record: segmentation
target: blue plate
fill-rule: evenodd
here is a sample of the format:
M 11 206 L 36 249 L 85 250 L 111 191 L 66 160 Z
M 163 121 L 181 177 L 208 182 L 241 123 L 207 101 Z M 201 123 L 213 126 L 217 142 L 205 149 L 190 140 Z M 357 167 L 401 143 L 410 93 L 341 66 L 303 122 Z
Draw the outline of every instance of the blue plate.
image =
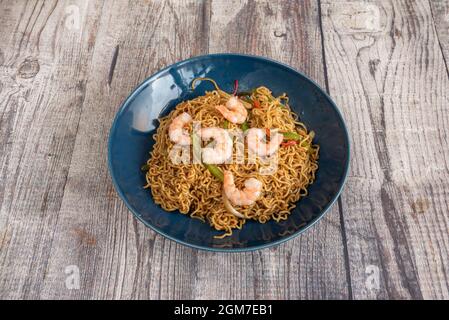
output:
M 232 54 L 215 54 L 196 57 L 174 64 L 154 74 L 137 87 L 125 101 L 117 114 L 110 131 L 108 157 L 109 170 L 117 192 L 134 215 L 147 226 L 170 239 L 195 248 L 216 251 L 245 251 L 263 248 L 278 244 L 299 235 L 320 220 L 340 194 L 347 175 L 349 163 L 349 143 L 348 134 L 340 112 L 327 94 L 314 82 L 299 72 L 281 63 L 261 57 Z M 239 90 L 243 91 L 263 85 L 271 89 L 275 96 L 285 92 L 289 95 L 291 106 L 310 130 L 314 130 L 316 134 L 314 142 L 320 145 L 319 169 L 314 184 L 310 186 L 308 196 L 298 201 L 297 206 L 287 220 L 279 223 L 272 221 L 262 224 L 249 220 L 241 230 L 234 230 L 233 236 L 215 240 L 214 236 L 221 234 L 207 224 L 177 212 L 166 212 L 154 203 L 150 191 L 142 188 L 145 184 L 145 174 L 139 169 L 145 164 L 154 143 L 152 137 L 158 126 L 157 118 L 168 114 L 181 101 L 194 98 L 214 88 L 209 82 L 201 82 L 194 92 L 190 88 L 192 80 L 197 77 L 209 77 L 214 79 L 223 90 L 232 92 L 234 79 L 239 79 Z

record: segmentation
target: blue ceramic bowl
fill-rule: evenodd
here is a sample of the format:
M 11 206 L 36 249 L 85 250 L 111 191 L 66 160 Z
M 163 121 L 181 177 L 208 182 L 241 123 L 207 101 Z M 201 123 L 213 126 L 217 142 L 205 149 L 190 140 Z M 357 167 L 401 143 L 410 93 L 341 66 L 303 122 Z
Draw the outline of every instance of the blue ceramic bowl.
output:
M 338 197 L 344 184 L 348 170 L 349 158 L 349 143 L 348 134 L 342 117 L 336 106 L 329 97 L 318 85 L 301 73 L 281 63 L 261 57 L 231 54 L 214 54 L 196 57 L 174 64 L 154 74 L 137 87 L 125 101 L 116 116 L 110 132 L 108 151 L 108 163 L 113 182 L 118 193 L 132 213 L 147 226 L 170 239 L 195 248 L 217 251 L 244 251 L 264 248 L 283 242 L 300 234 L 320 220 Z M 195 97 L 213 89 L 209 82 L 201 82 L 194 92 L 190 88 L 192 80 L 197 77 L 209 77 L 215 79 L 221 88 L 228 92 L 232 92 L 234 79 L 239 79 L 239 90 L 243 91 L 263 85 L 271 89 L 275 95 L 285 92 L 289 95 L 291 106 L 308 128 L 315 131 L 315 143 L 320 145 L 319 169 L 314 184 L 310 186 L 308 196 L 300 200 L 288 219 L 280 223 L 272 221 L 262 224 L 249 220 L 241 230 L 234 230 L 233 235 L 222 239 L 215 239 L 214 235 L 221 235 L 207 224 L 177 212 L 166 212 L 153 202 L 150 190 L 142 189 L 146 178 L 140 168 L 147 161 L 154 142 L 151 136 L 156 132 L 159 117 L 166 115 L 181 101 Z

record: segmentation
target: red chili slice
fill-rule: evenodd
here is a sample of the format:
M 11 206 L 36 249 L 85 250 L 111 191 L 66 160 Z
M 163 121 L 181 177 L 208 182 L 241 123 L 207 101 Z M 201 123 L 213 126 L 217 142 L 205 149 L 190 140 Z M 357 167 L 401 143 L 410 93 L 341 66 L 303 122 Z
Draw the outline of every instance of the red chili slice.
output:
M 285 142 L 281 143 L 282 148 L 283 147 L 287 147 L 292 146 L 297 144 L 297 141 L 292 140 Z
M 238 86 L 239 86 L 238 80 L 234 80 L 234 90 L 233 95 L 236 96 L 238 90 Z

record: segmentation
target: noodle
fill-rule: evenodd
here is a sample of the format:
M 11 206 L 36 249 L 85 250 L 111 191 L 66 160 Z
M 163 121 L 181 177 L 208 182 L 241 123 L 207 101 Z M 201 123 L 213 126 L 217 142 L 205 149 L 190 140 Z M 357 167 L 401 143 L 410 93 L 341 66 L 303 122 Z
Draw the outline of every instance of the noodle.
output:
M 171 120 L 186 111 L 196 121 L 200 121 L 202 127 L 224 127 L 225 118 L 215 109 L 216 105 L 225 104 L 230 95 L 219 89 L 215 83 L 216 89 L 194 99 L 182 102 L 167 116 L 160 119 L 160 124 L 154 137 L 155 142 L 150 158 L 147 162 L 146 188 L 150 188 L 154 201 L 167 211 L 178 210 L 182 213 L 209 223 L 214 229 L 225 232 L 215 238 L 220 238 L 231 235 L 233 229 L 241 229 L 247 219 L 239 218 L 226 210 L 222 198 L 222 183 L 217 179 L 201 164 L 173 164 L 168 154 L 174 145 L 169 139 L 168 130 Z M 307 187 L 314 181 L 318 163 L 319 146 L 312 144 L 313 132 L 309 132 L 289 106 L 287 96 L 274 97 L 267 87 L 258 87 L 246 96 L 248 101 L 258 101 L 259 107 L 249 110 L 248 123 L 250 128 L 275 128 L 283 132 L 294 132 L 303 137 L 297 144 L 287 147 L 280 147 L 278 151 L 278 168 L 272 175 L 261 175 L 258 170 L 265 165 L 259 158 L 255 163 L 235 163 L 218 165 L 222 169 L 230 170 L 234 175 L 237 188 L 242 189 L 245 180 L 252 177 L 264 183 L 261 197 L 251 206 L 238 207 L 239 212 L 249 219 L 264 223 L 272 219 L 278 222 L 287 219 L 298 200 L 307 195 Z M 239 129 L 239 125 L 228 123 L 228 129 Z M 190 123 L 189 132 L 193 131 Z

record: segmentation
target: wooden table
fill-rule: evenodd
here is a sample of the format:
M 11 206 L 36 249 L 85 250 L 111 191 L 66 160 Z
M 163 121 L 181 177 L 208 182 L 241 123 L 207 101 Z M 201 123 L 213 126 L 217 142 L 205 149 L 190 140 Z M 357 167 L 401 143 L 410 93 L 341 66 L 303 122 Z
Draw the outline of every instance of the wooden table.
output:
M 202 299 L 207 298 L 238 299 L 373 299 L 449 299 L 449 1 L 443 0 L 345 2 L 325 0 L 317 1 L 227 1 L 223 0 L 153 1 L 47 1 L 0 1 L 0 298 Z M 163 238 L 136 221 L 115 192 L 107 168 L 107 139 L 112 120 L 120 104 L 132 89 L 144 79 L 163 67 L 185 58 L 214 52 L 238 52 L 266 56 L 286 63 L 310 76 L 328 91 L 343 112 L 352 140 L 352 163 L 346 187 L 339 201 L 322 221 L 303 235 L 274 248 L 248 253 L 230 254 L 204 252 L 185 247 Z

